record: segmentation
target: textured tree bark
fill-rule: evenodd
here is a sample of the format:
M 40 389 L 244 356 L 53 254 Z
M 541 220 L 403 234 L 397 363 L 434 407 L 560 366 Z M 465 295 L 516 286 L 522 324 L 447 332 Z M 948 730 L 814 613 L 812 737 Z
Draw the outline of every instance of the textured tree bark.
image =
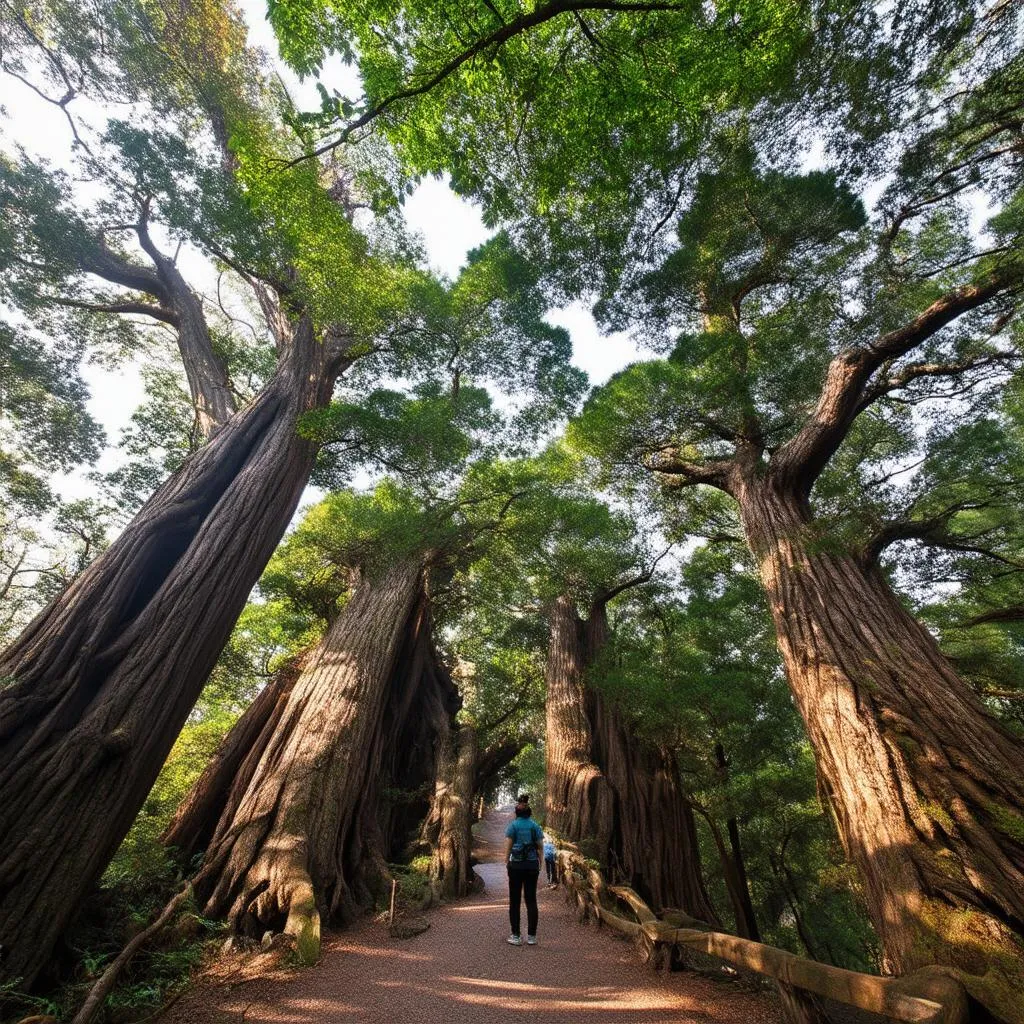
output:
M 717 925 L 718 919 L 703 882 L 693 812 L 682 790 L 676 759 L 670 750 L 633 739 L 617 710 L 586 685 L 584 675 L 606 642 L 608 630 L 604 601 L 596 601 L 584 623 L 570 600 L 563 596 L 553 607 L 551 646 L 547 671 L 547 776 L 548 822 L 555 831 L 577 843 L 592 843 L 610 881 L 629 885 L 654 907 L 678 907 L 691 916 Z
M 429 817 L 444 744 L 453 727 L 454 716 L 461 706 L 461 698 L 452 677 L 439 659 L 433 645 L 431 620 L 427 613 L 419 619 L 416 634 L 410 637 L 410 655 L 400 656 L 393 696 L 388 702 L 382 731 L 384 752 L 380 785 L 387 787 L 389 799 L 376 801 L 382 839 L 382 848 L 388 860 L 396 860 L 404 856 L 419 843 L 424 822 Z
M 300 415 L 329 401 L 335 377 L 344 363 L 333 347 L 318 342 L 305 319 L 284 345 L 275 377 L 248 407 L 234 416 L 155 493 L 114 544 L 32 622 L 0 659 L 0 677 L 10 677 L 0 694 L 0 830 L 6 839 L 0 855 L 0 976 L 32 985 L 87 890 L 95 883 L 135 817 L 220 652 L 249 593 L 289 522 L 313 464 L 314 447 L 296 434 Z
M 181 860 L 187 862 L 207 847 L 222 816 L 236 807 L 249 783 L 283 712 L 292 689 L 302 670 L 303 658 L 299 657 L 290 661 L 276 673 L 222 740 L 206 768 L 177 809 L 161 840 L 165 845 L 174 849 Z
M 583 626 L 573 601 L 563 594 L 554 603 L 550 612 L 551 633 L 546 671 L 546 824 L 560 835 L 584 847 L 584 852 L 599 857 L 608 849 L 614 813 L 614 795 L 602 771 L 592 759 L 592 731 L 586 712 L 584 673 L 588 665 Z M 593 852 L 585 849 L 592 844 Z
M 752 473 L 734 487 L 750 547 L 758 559 L 789 683 L 814 748 L 821 785 L 832 805 L 847 854 L 862 874 L 866 903 L 885 950 L 886 968 L 901 974 L 935 962 L 955 969 L 976 999 L 1007 1020 L 1024 1021 L 1019 994 L 1024 988 L 1024 765 L 1020 744 L 986 713 L 970 688 L 958 677 L 929 633 L 902 607 L 879 570 L 827 549 L 816 540 L 807 505 L 769 478 Z
M 424 631 L 430 635 L 429 607 L 424 593 L 422 562 L 399 564 L 379 580 L 363 579 L 294 685 L 282 715 L 237 808 L 222 818 L 195 883 L 209 916 L 226 916 L 235 930 L 251 933 L 280 928 L 296 937 L 300 957 L 310 961 L 318 956 L 321 918 L 344 919 L 353 916 L 361 903 L 386 880 L 384 837 L 377 811 L 388 739 L 397 738 L 415 711 L 413 696 L 424 673 L 416 665 Z
M 438 896 L 449 899 L 464 896 L 469 892 L 473 877 L 470 859 L 472 840 L 471 830 L 475 772 L 478 755 L 477 731 L 471 726 L 464 725 L 448 733 L 440 760 L 431 811 L 425 832 L 433 847 L 431 879 Z

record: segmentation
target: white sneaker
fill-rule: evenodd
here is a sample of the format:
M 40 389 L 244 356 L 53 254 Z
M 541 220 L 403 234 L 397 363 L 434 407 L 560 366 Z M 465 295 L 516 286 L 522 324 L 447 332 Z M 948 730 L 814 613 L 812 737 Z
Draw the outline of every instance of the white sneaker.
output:
M 522 943 L 522 938 L 518 935 L 510 935 L 507 941 L 510 945 L 520 946 Z M 535 938 L 533 941 L 536 942 Z
M 537 941 L 536 937 L 532 935 L 528 935 L 526 940 L 528 945 L 536 945 Z

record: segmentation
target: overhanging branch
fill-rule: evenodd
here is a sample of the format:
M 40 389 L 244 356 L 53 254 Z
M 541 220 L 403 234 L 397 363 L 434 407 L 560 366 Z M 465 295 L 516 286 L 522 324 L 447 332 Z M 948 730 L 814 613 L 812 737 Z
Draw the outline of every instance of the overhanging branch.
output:
M 693 5 L 653 0 L 631 3 L 620 0 L 551 0 L 523 14 L 470 43 L 460 52 L 446 62 L 419 85 L 410 84 L 380 100 L 341 129 L 335 139 L 285 164 L 286 168 L 308 159 L 317 158 L 343 145 L 360 129 L 366 127 L 403 101 L 428 93 L 454 74 L 466 63 L 489 49 L 499 47 L 512 38 L 564 14 L 577 14 L 587 11 L 603 11 L 617 13 L 683 12 L 692 10 Z

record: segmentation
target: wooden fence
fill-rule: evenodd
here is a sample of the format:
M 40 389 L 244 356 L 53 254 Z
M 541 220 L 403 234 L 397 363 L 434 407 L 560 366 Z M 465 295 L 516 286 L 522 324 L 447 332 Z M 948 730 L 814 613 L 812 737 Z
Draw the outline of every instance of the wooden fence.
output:
M 705 923 L 671 910 L 659 919 L 632 888 L 607 885 L 601 873 L 574 848 L 567 845 L 558 851 L 559 878 L 582 920 L 593 919 L 634 941 L 654 968 L 666 966 L 686 951 L 695 951 L 776 982 L 788 1015 L 795 1020 L 824 1022 L 829 1019 L 817 996 L 909 1024 L 967 1024 L 969 1015 L 967 995 L 960 981 L 940 967 L 926 968 L 902 977 L 882 977 L 850 971 L 813 961 L 778 948 L 710 929 Z

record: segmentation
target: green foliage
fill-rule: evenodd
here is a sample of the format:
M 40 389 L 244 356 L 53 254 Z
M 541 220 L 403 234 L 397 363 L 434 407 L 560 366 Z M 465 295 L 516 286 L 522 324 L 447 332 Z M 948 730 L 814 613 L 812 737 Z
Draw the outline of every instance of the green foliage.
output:
M 610 280 L 619 276 L 627 259 L 642 250 L 679 181 L 679 170 L 696 152 L 709 117 L 724 116 L 770 90 L 784 86 L 811 28 L 810 10 L 798 3 L 730 3 L 694 12 L 691 8 L 571 11 L 556 3 L 525 8 L 515 0 L 487 0 L 461 5 L 454 16 L 444 6 L 420 1 L 352 6 L 328 0 L 275 0 L 270 13 L 285 57 L 299 72 L 317 74 L 327 53 L 336 52 L 359 68 L 364 96 L 336 97 L 324 88 L 323 121 L 339 128 L 415 85 L 416 96 L 391 104 L 375 125 L 394 146 L 408 174 L 448 173 L 456 190 L 480 201 L 491 224 L 507 217 L 531 218 L 524 231 L 543 231 L 546 253 L 559 261 L 560 286 L 590 287 L 594 270 Z M 380 32 L 381 24 L 402 24 L 401 32 Z
M 634 732 L 676 749 L 689 797 L 696 808 L 703 864 L 715 904 L 726 920 L 732 919 L 714 829 L 728 849 L 727 821 L 736 820 L 755 910 L 765 942 L 851 969 L 876 970 L 878 953 L 831 823 L 817 799 L 814 760 L 781 671 L 772 627 L 756 580 L 741 549 L 722 543 L 697 548 L 683 567 L 683 602 L 641 590 L 621 599 L 614 612 L 612 642 L 589 674 L 589 682 L 620 707 Z

